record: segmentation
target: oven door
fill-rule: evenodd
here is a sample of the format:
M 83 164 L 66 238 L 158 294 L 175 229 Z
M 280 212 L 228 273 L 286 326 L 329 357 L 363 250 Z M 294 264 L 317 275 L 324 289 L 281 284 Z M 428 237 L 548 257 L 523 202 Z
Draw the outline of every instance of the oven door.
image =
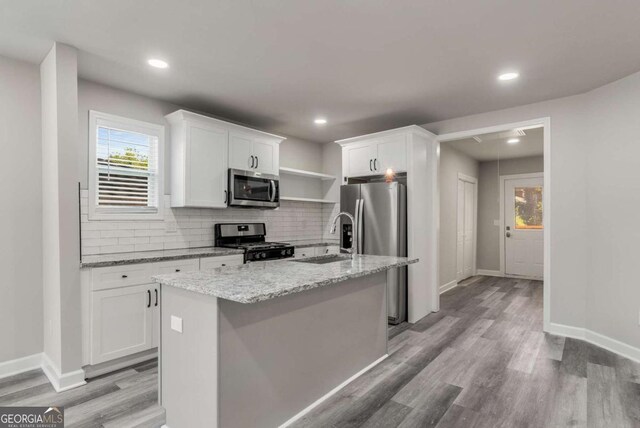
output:
M 279 207 L 279 178 L 278 176 L 251 171 L 234 169 L 229 169 L 229 206 L 239 207 L 272 209 Z

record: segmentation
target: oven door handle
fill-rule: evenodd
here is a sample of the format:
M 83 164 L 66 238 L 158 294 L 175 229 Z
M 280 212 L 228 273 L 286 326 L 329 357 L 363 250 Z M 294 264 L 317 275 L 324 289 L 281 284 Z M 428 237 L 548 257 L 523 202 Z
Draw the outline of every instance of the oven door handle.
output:
M 270 202 L 274 202 L 275 201 L 276 193 L 276 187 L 275 180 L 270 180 L 269 184 L 269 188 L 268 195 Z

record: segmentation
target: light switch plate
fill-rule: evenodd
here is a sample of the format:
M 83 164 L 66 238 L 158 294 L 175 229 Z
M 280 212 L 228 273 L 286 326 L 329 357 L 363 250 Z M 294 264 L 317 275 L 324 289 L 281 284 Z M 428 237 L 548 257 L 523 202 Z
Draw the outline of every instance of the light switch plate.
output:
M 171 318 L 171 329 L 180 333 L 184 332 L 183 331 L 183 322 L 182 318 L 172 315 Z

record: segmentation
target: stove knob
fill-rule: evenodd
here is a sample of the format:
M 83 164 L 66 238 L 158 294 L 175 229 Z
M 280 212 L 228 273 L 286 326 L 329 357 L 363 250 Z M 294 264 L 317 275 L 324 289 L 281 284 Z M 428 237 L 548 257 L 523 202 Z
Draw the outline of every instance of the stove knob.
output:
M 281 255 L 286 255 L 287 251 L 286 250 L 282 250 L 281 253 Z
M 264 259 L 265 257 L 266 259 L 266 253 L 264 252 L 259 255 Z

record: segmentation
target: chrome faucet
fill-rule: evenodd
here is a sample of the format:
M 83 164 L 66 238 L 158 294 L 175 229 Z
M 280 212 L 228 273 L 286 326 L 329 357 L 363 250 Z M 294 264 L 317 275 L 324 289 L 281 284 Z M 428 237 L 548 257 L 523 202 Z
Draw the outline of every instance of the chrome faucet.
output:
M 358 245 L 357 234 L 358 228 L 354 216 L 347 212 L 339 212 L 334 218 L 329 232 L 332 234 L 335 234 L 338 220 L 341 216 L 346 216 L 351 221 L 352 225 L 352 243 L 351 248 L 341 248 L 341 250 L 345 250 L 350 253 L 353 259 L 358 254 L 358 250 L 357 245 Z

